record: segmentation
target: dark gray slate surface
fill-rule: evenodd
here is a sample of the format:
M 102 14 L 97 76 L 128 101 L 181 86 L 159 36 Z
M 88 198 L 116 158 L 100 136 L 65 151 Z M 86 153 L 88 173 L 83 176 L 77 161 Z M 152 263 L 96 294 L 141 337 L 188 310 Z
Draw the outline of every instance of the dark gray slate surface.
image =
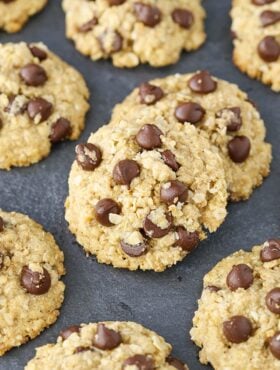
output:
M 155 69 L 145 66 L 132 70 L 120 70 L 113 68 L 110 62 L 100 62 L 94 63 L 79 54 L 64 36 L 64 19 L 59 0 L 50 0 L 50 4 L 43 13 L 33 18 L 23 31 L 15 35 L 0 34 L 0 42 L 17 41 L 44 41 L 54 51 L 76 67 L 82 72 L 91 90 L 91 99 L 92 109 L 88 116 L 86 129 L 79 141 L 86 140 L 89 134 L 109 119 L 112 107 L 129 93 L 132 88 L 145 80 L 178 72 L 189 72 L 199 69 L 206 68 L 219 77 L 237 83 L 256 101 L 267 124 L 269 141 L 274 145 L 274 159 L 271 176 L 267 179 L 262 187 L 257 190 L 249 201 L 229 206 L 229 215 L 222 227 L 187 258 L 183 262 L 163 273 L 158 274 L 150 272 L 128 272 L 97 264 L 93 259 L 87 258 L 69 233 L 64 218 L 63 204 L 67 193 L 67 177 L 74 155 L 75 143 L 64 143 L 57 146 L 49 157 L 38 164 L 25 169 L 14 169 L 9 173 L 0 171 L 0 207 L 9 211 L 15 210 L 29 215 L 39 222 L 54 235 L 65 254 L 67 274 L 64 280 L 67 286 L 65 301 L 61 311 L 61 315 L 58 322 L 36 339 L 18 349 L 14 349 L 0 359 L 0 370 L 20 370 L 33 355 L 35 347 L 54 341 L 60 329 L 73 323 L 106 320 L 132 320 L 137 321 L 158 332 L 174 345 L 174 354 L 189 364 L 191 370 L 207 369 L 198 362 L 196 348 L 190 340 L 188 333 L 191 327 L 191 322 L 201 290 L 203 276 L 221 258 L 240 248 L 249 249 L 252 245 L 262 242 L 269 237 L 279 237 L 280 229 L 279 195 L 280 183 L 279 169 L 280 153 L 280 118 L 279 97 L 268 88 L 242 75 L 231 63 L 230 21 L 228 16 L 230 1 L 204 0 L 208 15 L 207 25 L 208 41 L 199 51 L 188 55 L 184 54 L 178 64 L 167 68 Z

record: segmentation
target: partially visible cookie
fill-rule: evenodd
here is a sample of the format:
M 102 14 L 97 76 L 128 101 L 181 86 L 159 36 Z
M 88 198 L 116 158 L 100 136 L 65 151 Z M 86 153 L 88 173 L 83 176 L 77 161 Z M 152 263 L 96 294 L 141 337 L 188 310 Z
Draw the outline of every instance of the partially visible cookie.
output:
M 162 271 L 181 260 L 196 247 L 200 239 L 205 237 L 204 227 L 213 232 L 220 226 L 226 215 L 227 193 L 222 160 L 209 143 L 193 126 L 177 124 L 172 126 L 163 115 L 139 115 L 137 121 L 123 120 L 114 126 L 106 125 L 90 136 L 88 143 L 78 145 L 76 149 L 77 156 L 69 175 L 69 195 L 66 202 L 66 218 L 70 229 L 87 252 L 96 255 L 99 262 L 122 268 Z
M 235 85 L 210 76 L 208 72 L 204 71 L 193 74 L 182 75 L 178 74 L 161 79 L 154 80 L 149 83 L 144 83 L 130 94 L 125 100 L 114 109 L 112 120 L 112 125 L 118 125 L 119 121 L 128 117 L 132 122 L 136 122 L 139 116 L 148 118 L 163 115 L 170 126 L 186 122 L 191 123 L 204 132 L 209 139 L 218 149 L 223 159 L 230 196 L 233 201 L 246 199 L 250 196 L 254 188 L 262 184 L 263 178 L 269 174 L 271 158 L 271 146 L 265 142 L 265 127 L 259 113 L 246 94 Z
M 154 332 L 145 328 L 139 324 L 132 322 L 104 322 L 71 326 L 61 332 L 56 344 L 50 344 L 37 348 L 36 355 L 26 366 L 24 370 L 46 370 L 52 368 L 59 370 L 69 369 L 84 370 L 151 370 L 155 369 L 162 370 L 188 370 L 188 367 L 178 360 L 171 356 L 172 345 L 166 343 L 163 338 Z
M 77 139 L 84 127 L 85 115 L 89 107 L 88 102 L 89 93 L 84 80 L 79 73 L 56 56 L 42 43 L 28 44 L 22 42 L 17 44 L 9 43 L 0 45 L 0 169 L 9 169 L 13 166 L 27 166 L 40 160 L 48 155 L 53 144 L 65 139 Z
M 6 31 L 11 33 L 19 31 L 23 27 L 30 17 L 42 10 L 45 5 L 46 5 L 48 0 L 0 0 L 0 28 Z
M 197 311 L 193 320 L 193 327 L 190 335 L 197 345 L 202 348 L 200 352 L 200 361 L 204 364 L 209 363 L 217 370 L 237 370 L 241 369 L 252 370 L 275 370 L 280 368 L 280 240 L 269 240 L 262 245 L 254 247 L 251 252 L 239 251 L 219 262 L 204 278 L 204 287 Z
M 145 0 L 141 1 L 133 0 L 63 0 L 63 8 L 66 14 L 66 33 L 68 38 L 74 40 L 77 49 L 82 53 L 89 56 L 94 60 L 111 58 L 116 67 L 134 67 L 141 63 L 148 63 L 153 66 L 159 67 L 177 62 L 183 49 L 189 51 L 199 48 L 205 39 L 204 24 L 205 12 L 201 5 L 201 0 Z
M 243 72 L 247 73 L 250 77 L 258 79 L 264 83 L 270 85 L 274 91 L 280 92 L 280 0 L 234 0 L 232 6 L 231 14 L 232 20 L 232 30 L 234 38 L 234 45 L 233 60 L 236 65 Z
M 18 213 L 8 213 L 0 210 L 0 323 L 0 356 L 13 347 L 18 346 L 39 335 L 41 331 L 55 322 L 59 314 L 59 309 L 64 299 L 64 284 L 59 280 L 64 273 L 63 254 L 58 247 L 52 235 L 44 231 L 41 226 L 26 216 Z

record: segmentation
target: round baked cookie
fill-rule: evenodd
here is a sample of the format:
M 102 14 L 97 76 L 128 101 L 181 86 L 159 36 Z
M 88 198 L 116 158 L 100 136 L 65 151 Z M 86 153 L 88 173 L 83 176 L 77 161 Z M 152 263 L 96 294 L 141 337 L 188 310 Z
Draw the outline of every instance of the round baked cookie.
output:
M 279 369 L 280 365 L 280 247 L 280 240 L 267 240 L 263 245 L 254 247 L 251 252 L 239 251 L 219 262 L 204 278 L 204 287 L 197 311 L 193 320 L 193 327 L 191 331 L 192 340 L 201 348 L 200 355 L 200 360 L 203 364 L 210 363 L 217 370 L 235 370 L 239 369 L 254 370 L 264 369 L 269 370 Z
M 0 55 L 2 60 L 0 68 L 0 169 L 8 169 L 12 166 L 27 166 L 40 160 L 48 155 L 52 145 L 67 138 L 72 140 L 77 139 L 84 127 L 85 115 L 89 107 L 87 100 L 90 95 L 83 79 L 79 73 L 56 56 L 42 43 L 28 45 L 24 43 L 13 44 L 9 43 L 0 45 Z
M 26 365 L 25 370 L 41 370 L 53 368 L 57 370 L 67 369 L 86 370 L 94 369 L 99 370 L 109 369 L 120 370 L 151 370 L 155 369 L 164 370 L 188 370 L 188 367 L 178 360 L 171 356 L 172 345 L 166 343 L 163 338 L 154 332 L 145 328 L 139 324 L 132 322 L 105 322 L 101 323 L 95 323 L 75 325 L 65 329 L 61 332 L 56 344 L 50 344 L 37 348 L 35 357 Z
M 132 121 L 136 121 L 139 117 L 163 115 L 171 126 L 188 122 L 205 132 L 211 143 L 217 147 L 223 159 L 230 198 L 235 201 L 247 199 L 255 187 L 261 185 L 263 178 L 269 174 L 271 158 L 271 146 L 264 142 L 265 134 L 265 127 L 259 113 L 246 94 L 235 85 L 211 76 L 205 71 L 183 75 L 178 74 L 146 83 L 135 89 L 121 104 L 117 105 L 113 113 L 112 125 L 118 124 L 121 119 L 128 117 Z
M 9 213 L 0 210 L 0 293 L 1 300 L 0 311 L 0 356 L 13 347 L 18 346 L 39 335 L 41 331 L 55 322 L 59 314 L 59 309 L 64 299 L 64 284 L 59 280 L 64 273 L 63 255 L 51 234 L 44 231 L 41 226 L 26 216 L 15 212 Z
M 232 20 L 232 32 L 234 39 L 234 45 L 233 60 L 236 66 L 243 72 L 247 73 L 250 77 L 258 79 L 264 83 L 270 85 L 274 91 L 280 92 L 280 0 L 234 0 L 232 6 L 231 14 Z
M 46 5 L 48 0 L 0 0 L 0 28 L 6 31 L 11 33 L 19 31 L 23 27 L 30 17 L 42 10 L 45 5 Z
M 158 67 L 178 62 L 182 50 L 190 51 L 198 48 L 205 41 L 204 24 L 205 13 L 200 0 L 145 0 L 141 1 L 135 0 L 63 0 L 63 8 L 66 14 L 66 31 L 67 37 L 73 40 L 78 50 L 82 53 L 89 56 L 94 60 L 111 58 L 114 65 L 118 67 L 134 67 L 141 63 L 148 63 L 153 66 Z
M 77 158 L 72 167 L 69 179 L 69 194 L 66 204 L 66 219 L 69 223 L 69 228 L 76 236 L 78 241 L 88 253 L 96 255 L 99 262 L 123 268 L 161 271 L 183 259 L 205 236 L 203 226 L 212 232 L 218 228 L 226 216 L 227 193 L 222 160 L 206 139 L 199 135 L 198 131 L 191 124 L 170 126 L 168 121 L 161 115 L 139 117 L 137 122 L 123 120 L 114 126 L 105 126 L 90 136 L 88 143 L 76 146 Z

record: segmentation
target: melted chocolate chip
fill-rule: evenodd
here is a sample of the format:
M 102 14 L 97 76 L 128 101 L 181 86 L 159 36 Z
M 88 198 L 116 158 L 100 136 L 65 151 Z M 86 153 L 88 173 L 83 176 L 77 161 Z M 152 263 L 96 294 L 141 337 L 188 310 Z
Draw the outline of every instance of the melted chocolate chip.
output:
M 147 253 L 147 244 L 144 242 L 133 245 L 128 243 L 123 240 L 121 242 L 121 247 L 122 249 L 128 256 L 133 257 L 138 257 L 143 255 Z
M 140 167 L 136 161 L 126 159 L 128 160 L 123 160 L 117 163 L 113 170 L 113 178 L 116 183 L 120 185 L 125 185 L 130 186 L 132 180 L 140 175 Z
M 133 366 L 139 370 L 154 370 L 154 362 L 152 358 L 144 355 L 142 355 L 138 354 L 140 355 L 135 355 L 125 360 L 122 366 L 122 369 L 126 369 L 127 366 Z
M 188 29 L 191 27 L 194 21 L 193 13 L 187 9 L 177 8 L 172 13 L 172 17 L 173 21 L 183 28 Z
M 266 10 L 261 13 L 260 16 L 261 23 L 263 27 L 268 27 L 266 26 L 272 25 L 280 21 L 280 12 L 278 11 Z
M 27 106 L 27 112 L 29 117 L 33 120 L 38 120 L 38 123 L 40 123 L 47 120 L 50 116 L 52 114 L 53 106 L 51 103 L 46 100 L 42 98 L 35 98 L 32 100 L 30 100 Z
M 268 4 L 270 4 L 276 1 L 277 0 L 252 0 L 252 3 L 255 5 L 260 6 Z
M 228 142 L 228 152 L 229 156 L 233 162 L 237 163 L 241 163 L 245 161 L 249 156 L 251 148 L 251 144 L 249 138 L 245 136 L 236 136 Z
M 71 334 L 75 333 L 79 333 L 80 331 L 80 326 L 76 325 L 72 325 L 74 326 L 71 326 L 67 328 L 62 330 L 59 335 L 61 336 L 63 340 L 66 340 Z
M 161 156 L 165 164 L 169 167 L 175 172 L 179 170 L 180 166 L 176 160 L 176 158 L 174 154 L 169 150 L 166 150 L 161 153 Z
M 207 94 L 212 92 L 216 90 L 217 88 L 217 83 L 211 76 L 208 71 L 201 71 L 193 76 L 189 81 L 188 84 L 189 88 L 194 92 L 202 94 Z
M 266 37 L 262 39 L 258 45 L 258 53 L 261 58 L 266 62 L 273 62 L 277 61 L 280 55 L 280 45 L 274 36 L 266 36 Z
M 274 357 L 280 360 L 280 331 L 279 331 L 271 338 L 270 339 L 269 344 L 269 348 Z
M 193 124 L 197 123 L 201 121 L 205 114 L 205 111 L 203 107 L 199 104 L 192 102 L 189 102 L 181 104 L 176 108 L 175 112 L 175 116 L 178 121 L 182 123 L 188 122 Z
M 248 265 L 244 264 L 233 265 L 232 269 L 227 276 L 227 280 L 226 281 L 229 288 L 233 291 L 237 290 L 239 288 L 248 289 L 252 284 L 254 279 L 253 272 L 253 271 Z
M 161 13 L 159 9 L 157 7 L 148 5 L 140 2 L 136 2 L 135 4 L 134 2 L 134 10 L 138 21 L 142 22 L 145 25 L 149 27 L 155 27 L 161 20 Z
M 139 92 L 140 100 L 142 104 L 151 105 L 155 104 L 158 101 L 163 98 L 164 94 L 162 89 L 160 87 L 147 83 L 142 83 L 139 88 Z
M 62 117 L 57 120 L 57 121 L 53 123 L 51 127 L 51 131 L 49 137 L 50 141 L 54 144 L 64 140 L 71 135 L 72 130 L 71 125 L 69 120 Z
M 266 246 L 261 250 L 260 257 L 262 262 L 269 262 L 280 258 L 280 240 L 273 239 L 269 239 Z
M 101 225 L 106 226 L 110 226 L 114 225 L 110 220 L 110 214 L 120 214 L 121 212 L 121 208 L 119 204 L 112 199 L 106 198 L 101 200 L 96 204 L 95 209 L 95 215 L 97 220 Z
M 186 203 L 186 202 L 188 198 L 188 188 L 186 185 L 181 182 L 177 180 L 172 180 L 167 183 L 161 186 L 160 194 L 160 198 L 162 202 L 168 204 L 168 205 L 180 203 Z
M 149 214 L 145 219 L 143 227 L 146 235 L 151 238 L 161 238 L 167 235 L 171 230 L 173 226 L 173 218 L 171 214 L 170 213 L 166 213 L 165 215 L 167 223 L 167 227 L 166 228 L 162 228 L 151 221 L 150 216 Z
M 251 323 L 249 319 L 243 316 L 233 316 L 229 321 L 225 321 L 223 324 L 223 332 L 228 341 L 234 343 L 239 343 L 247 341 L 252 334 L 253 332 L 253 328 Z
M 189 232 L 182 226 L 177 226 L 176 229 L 176 241 L 174 246 L 179 247 L 180 247 L 185 251 L 189 251 L 189 252 L 196 248 L 199 242 L 199 237 L 197 232 Z
M 280 314 L 280 288 L 274 288 L 267 294 L 265 299 L 267 308 L 272 312 L 276 314 Z
M 225 108 L 216 113 L 216 117 L 219 118 L 224 118 L 226 119 L 227 131 L 231 132 L 235 132 L 239 130 L 240 129 L 242 125 L 242 121 L 241 110 L 239 107 L 234 107 L 230 108 Z
M 35 86 L 35 87 L 44 85 L 48 78 L 47 77 L 46 71 L 40 66 L 36 64 L 32 63 L 30 63 L 23 67 L 20 71 L 20 75 L 27 85 L 31 86 Z
M 75 150 L 77 163 L 81 166 L 83 170 L 88 171 L 92 171 L 100 165 L 102 158 L 102 154 L 99 148 L 95 145 L 91 143 L 86 143 L 84 144 L 80 144 L 76 146 Z
M 32 55 L 37 58 L 41 61 L 46 60 L 48 56 L 46 52 L 42 49 L 36 46 L 29 45 L 29 49 Z
M 139 131 L 136 136 L 136 140 L 139 146 L 144 149 L 149 150 L 150 150 L 161 147 L 162 143 L 160 136 L 163 135 L 162 131 L 156 126 L 152 124 L 145 124 Z
M 96 24 L 97 26 L 98 21 L 96 17 L 93 17 L 92 19 L 83 24 L 79 27 L 79 32 L 84 33 L 86 33 L 92 30 L 93 29 Z
M 48 292 L 51 286 L 51 279 L 50 275 L 46 269 L 44 267 L 42 273 L 35 271 L 33 271 L 26 266 L 25 265 L 22 269 L 20 278 L 20 282 L 23 288 L 25 288 L 28 293 L 35 295 L 40 295 L 44 294 Z
M 93 340 L 93 345 L 98 348 L 102 350 L 111 350 L 117 347 L 121 344 L 122 340 L 121 335 L 117 332 L 113 330 L 108 328 L 103 324 L 99 323 L 97 327 L 97 332 Z
M 187 369 L 184 363 L 177 359 L 172 356 L 168 356 L 166 360 L 167 363 L 173 367 L 179 370 L 185 370 Z

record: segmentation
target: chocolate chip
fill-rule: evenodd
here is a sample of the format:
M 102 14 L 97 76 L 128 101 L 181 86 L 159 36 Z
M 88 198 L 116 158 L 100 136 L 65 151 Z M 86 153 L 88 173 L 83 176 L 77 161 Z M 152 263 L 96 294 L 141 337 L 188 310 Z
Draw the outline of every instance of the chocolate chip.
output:
M 108 0 L 109 5 L 111 6 L 115 6 L 123 4 L 126 0 Z
M 106 226 L 110 226 L 114 225 L 110 220 L 110 214 L 120 214 L 121 212 L 121 208 L 119 204 L 112 199 L 106 198 L 101 200 L 96 204 L 95 209 L 95 215 L 97 220 L 101 225 Z
M 74 354 L 75 352 L 75 354 L 84 352 L 89 351 L 93 351 L 94 349 L 90 347 L 82 346 L 78 346 L 80 347 L 76 347 Z
M 108 328 L 103 324 L 99 323 L 97 327 L 97 332 L 93 340 L 93 345 L 98 348 L 102 350 L 111 350 L 117 347 L 121 344 L 122 340 L 121 335 L 117 332 L 113 330 Z
M 271 338 L 270 339 L 269 344 L 269 348 L 274 357 L 280 360 L 280 331 L 279 331 Z
M 161 238 L 165 236 L 169 233 L 173 226 L 173 218 L 171 214 L 166 212 L 165 216 L 167 227 L 162 228 L 153 222 L 152 223 L 151 217 L 152 213 L 150 213 L 145 219 L 143 227 L 144 229 L 145 234 L 149 237 L 154 238 Z
M 3 232 L 4 230 L 4 221 L 2 217 L 0 217 L 0 232 Z
M 151 6 L 140 2 L 136 2 L 135 4 L 134 2 L 134 9 L 137 19 L 145 25 L 149 27 L 155 27 L 161 20 L 161 14 L 160 10 L 156 7 Z
M 0 271 L 4 266 L 4 257 L 5 257 L 3 253 L 0 252 Z
M 207 94 L 216 90 L 217 88 L 217 83 L 211 76 L 208 71 L 202 71 L 196 74 L 189 80 L 188 85 L 192 91 L 198 93 L 203 94 Z
M 57 120 L 57 121 L 53 123 L 51 127 L 51 131 L 49 137 L 50 141 L 54 144 L 64 140 L 65 139 L 70 136 L 72 131 L 70 122 L 69 120 L 62 117 Z
M 23 288 L 25 288 L 28 293 L 35 295 L 42 295 L 48 292 L 51 286 L 51 278 L 49 273 L 44 267 L 42 273 L 37 271 L 32 271 L 28 266 L 24 266 L 22 269 L 20 278 L 20 282 Z
M 253 328 L 251 323 L 250 320 L 243 316 L 233 316 L 229 321 L 225 321 L 223 324 L 223 332 L 228 341 L 234 343 L 239 343 L 247 341 L 252 334 L 253 332 Z
M 93 29 L 96 24 L 97 26 L 98 21 L 96 17 L 93 17 L 92 19 L 83 24 L 79 27 L 79 32 L 84 33 L 86 33 L 92 30 Z
M 274 36 L 266 36 L 266 37 L 262 39 L 258 45 L 258 53 L 261 58 L 266 62 L 272 62 L 277 61 L 280 55 L 280 45 Z
M 180 247 L 185 251 L 189 251 L 189 252 L 196 248 L 199 242 L 199 237 L 197 232 L 189 232 L 182 226 L 177 226 L 176 229 L 176 240 L 175 245 L 176 247 Z
M 187 370 L 187 368 L 184 363 L 177 359 L 171 356 L 168 356 L 166 360 L 167 363 L 173 367 L 179 370 Z
M 241 128 L 242 124 L 241 109 L 238 107 L 233 107 L 231 108 L 225 108 L 216 113 L 216 118 L 222 118 L 226 120 L 227 130 L 227 131 L 231 132 L 235 132 L 239 130 Z
M 176 160 L 176 158 L 174 154 L 169 150 L 166 150 L 161 153 L 161 156 L 165 164 L 169 167 L 176 172 L 177 171 L 179 170 L 180 166 Z
M 46 60 L 48 56 L 46 52 L 42 49 L 36 46 L 29 45 L 29 49 L 32 55 L 37 58 L 41 61 Z
M 144 149 L 150 150 L 161 147 L 162 143 L 160 136 L 163 135 L 162 131 L 156 126 L 152 124 L 145 124 L 139 131 L 136 136 L 136 140 L 139 146 Z
M 147 356 L 138 354 L 128 358 L 128 359 L 125 360 L 122 366 L 122 369 L 124 369 L 128 366 L 130 366 L 138 370 L 154 370 L 154 362 L 152 358 Z
M 237 163 L 241 163 L 245 161 L 248 157 L 250 153 L 251 148 L 251 144 L 249 138 L 245 136 L 236 136 L 228 142 L 228 152 L 229 156 L 233 162 Z
M 270 4 L 276 1 L 277 0 L 252 0 L 252 3 L 255 5 L 260 6 L 268 4 Z
M 194 21 L 193 13 L 190 11 L 185 9 L 177 8 L 172 13 L 172 17 L 173 21 L 182 27 L 182 28 L 189 29 L 192 25 Z
M 83 170 L 88 171 L 92 171 L 100 165 L 102 158 L 102 154 L 99 148 L 95 145 L 91 143 L 86 143 L 84 144 L 80 144 L 76 146 L 75 150 L 77 163 L 81 166 Z
M 183 123 L 188 122 L 193 124 L 201 121 L 205 114 L 205 111 L 203 107 L 199 104 L 192 102 L 189 102 L 181 104 L 176 108 L 175 112 L 175 116 L 178 120 L 179 122 Z
M 261 251 L 260 256 L 262 262 L 269 262 L 280 258 L 280 240 L 272 239 L 271 239 L 267 241 L 264 247 Z
M 164 94 L 162 89 L 160 87 L 147 83 L 142 83 L 139 88 L 139 92 L 140 100 L 142 104 L 151 105 L 155 104 L 158 101 L 163 98 Z
M 1 118 L 0 119 L 0 131 L 3 127 L 3 122 Z
M 25 98 L 18 97 L 15 95 L 10 95 L 8 98 L 8 105 L 4 108 L 4 112 L 14 114 L 12 115 L 17 115 L 22 114 L 26 111 L 27 107 L 27 102 L 26 104 Z
M 167 183 L 163 184 L 161 187 L 160 194 L 160 198 L 162 202 L 168 204 L 168 205 L 180 203 L 186 203 L 186 202 L 188 198 L 188 187 L 184 184 L 181 182 L 177 180 L 172 180 Z
M 280 314 L 280 288 L 274 288 L 267 294 L 265 299 L 266 303 L 267 306 L 270 311 L 276 314 Z
M 123 240 L 121 242 L 121 247 L 122 249 L 128 256 L 133 257 L 138 257 L 143 255 L 146 254 L 147 250 L 147 244 L 144 242 L 133 245 L 128 243 Z
M 204 289 L 208 289 L 210 292 L 217 292 L 221 290 L 222 289 L 218 287 L 213 285 L 210 285 L 208 286 Z
M 119 52 L 122 48 L 123 44 L 123 38 L 119 32 L 115 31 L 112 32 L 106 31 L 99 37 L 100 44 L 103 51 L 108 54 Z
M 46 71 L 40 66 L 36 64 L 30 63 L 32 64 L 28 64 L 21 69 L 20 71 L 20 75 L 27 85 L 31 86 L 35 86 L 35 87 L 44 85 L 48 78 L 47 77 Z
M 253 275 L 253 271 L 248 265 L 244 264 L 233 265 L 232 269 L 227 276 L 227 280 L 226 281 L 229 288 L 233 291 L 237 290 L 239 288 L 248 289 L 252 284 L 254 279 Z
M 34 99 L 29 101 L 28 105 L 27 106 L 27 112 L 29 117 L 34 120 L 38 120 L 38 123 L 40 123 L 47 120 L 50 116 L 52 114 L 53 106 L 51 103 L 46 100 L 42 98 L 36 98 Z
M 262 26 L 264 27 L 275 24 L 276 23 L 280 21 L 280 13 L 279 11 L 275 11 L 268 10 L 264 11 L 260 14 L 260 18 Z
M 80 331 L 80 326 L 76 325 L 72 325 L 74 326 L 71 326 L 67 328 L 62 330 L 59 335 L 61 336 L 63 340 L 66 340 L 71 334 L 75 333 L 79 333 Z
M 231 28 L 230 35 L 231 33 L 231 38 L 234 40 L 238 38 L 237 33 L 233 30 Z
M 128 160 L 123 160 L 117 163 L 113 170 L 113 178 L 116 183 L 120 185 L 125 185 L 130 186 L 132 180 L 140 175 L 140 167 L 136 161 L 126 159 Z

